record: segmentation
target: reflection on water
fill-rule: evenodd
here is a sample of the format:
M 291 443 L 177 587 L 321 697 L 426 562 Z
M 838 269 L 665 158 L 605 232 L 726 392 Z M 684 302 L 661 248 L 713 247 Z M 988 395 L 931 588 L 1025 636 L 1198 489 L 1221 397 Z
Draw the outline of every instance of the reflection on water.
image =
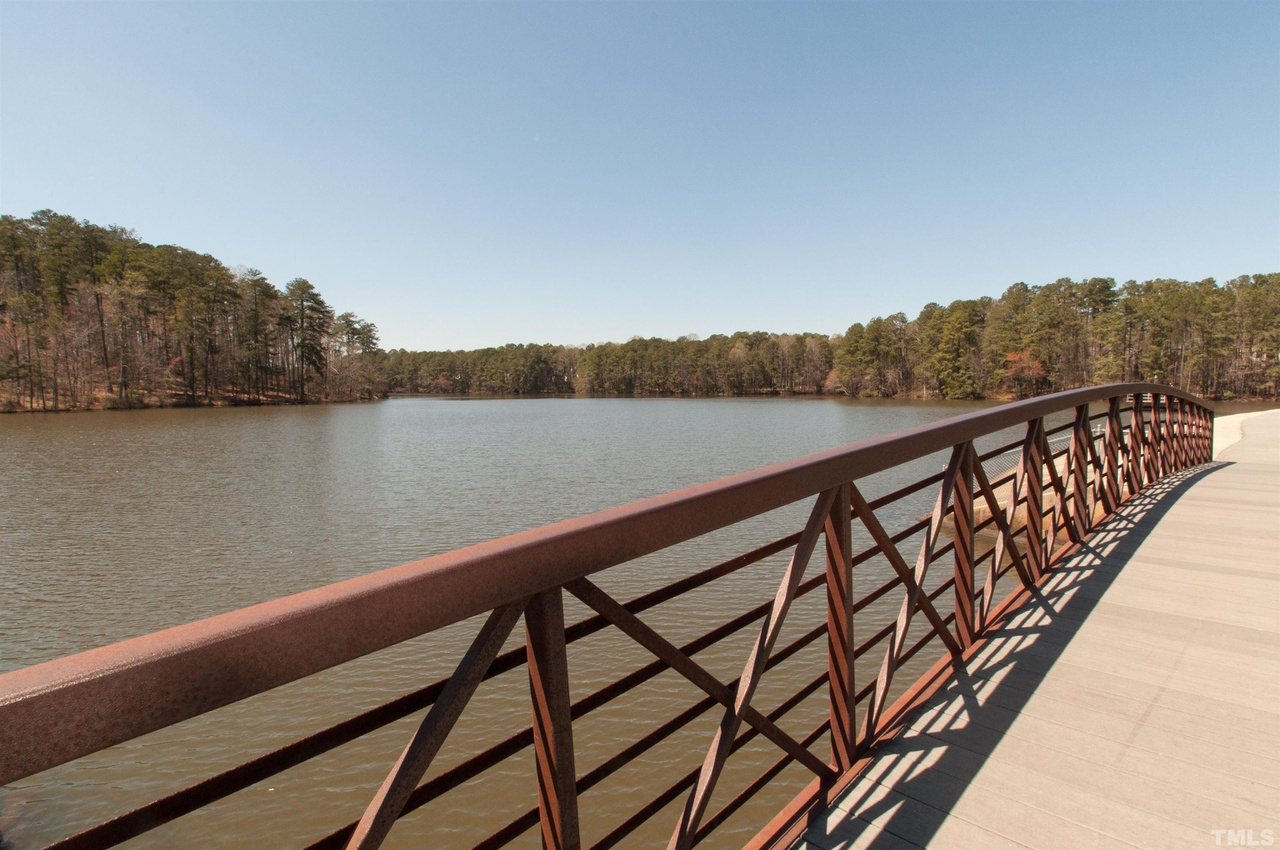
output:
M 974 405 L 798 399 L 722 400 L 487 400 L 395 399 L 365 406 L 156 411 L 0 417 L 0 671 L 13 669 L 529 528 L 960 413 Z M 8 847 L 38 846 L 449 674 L 479 624 L 472 621 L 443 630 L 0 790 L 0 832 Z M 357 817 L 420 717 L 412 717 L 138 839 L 130 847 L 299 846 Z M 403 820 L 386 846 L 469 847 L 537 803 L 527 752 Z M 583 838 L 592 844 L 702 759 L 719 714 L 710 712 L 583 797 Z M 801 503 L 599 575 L 598 583 L 624 600 L 800 528 L 810 506 Z M 584 774 L 701 697 L 693 687 L 669 671 L 575 723 L 578 774 Z M 784 553 L 644 614 L 645 620 L 678 644 L 771 598 L 786 562 Z M 529 709 L 523 670 L 484 684 L 437 761 L 443 767 L 528 725 Z M 570 646 L 573 698 L 579 699 L 652 658 L 613 629 Z M 739 846 L 809 779 L 793 764 L 706 845 Z M 818 640 L 765 678 L 755 704 L 768 711 L 825 670 L 825 640 Z M 711 812 L 778 758 L 777 749 L 756 739 L 731 761 Z M 740 674 L 754 626 L 701 653 L 697 659 L 725 681 Z M 779 647 L 824 621 L 826 600 L 821 589 L 796 603 Z M 779 724 L 800 738 L 827 716 L 822 688 Z M 872 496 L 935 471 L 945 459 L 938 456 L 887 474 L 863 488 Z M 682 796 L 624 844 L 643 847 L 666 841 Z M 893 595 L 859 615 L 868 636 L 897 612 Z M 893 530 L 927 511 L 928 493 L 882 517 Z M 859 592 L 883 583 L 888 567 L 872 561 L 857 574 Z M 869 656 L 856 670 L 859 685 L 875 675 L 876 660 Z M 565 612 L 571 621 L 587 615 L 573 602 Z M 538 846 L 532 831 L 515 846 Z

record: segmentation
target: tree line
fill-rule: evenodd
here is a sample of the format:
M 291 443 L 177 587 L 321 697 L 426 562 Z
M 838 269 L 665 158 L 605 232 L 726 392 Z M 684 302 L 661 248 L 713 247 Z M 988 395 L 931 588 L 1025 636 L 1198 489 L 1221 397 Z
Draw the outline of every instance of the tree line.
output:
M 1164 279 L 1118 284 L 1111 278 L 1093 278 L 1078 282 L 1063 278 L 1042 286 L 1012 285 L 997 299 L 958 300 L 945 307 L 929 303 L 912 322 L 901 314 L 851 326 L 840 342 L 836 370 L 841 389 L 852 394 L 891 395 L 903 392 L 957 398 L 1003 395 L 1023 396 L 1112 381 L 1155 381 L 1212 398 L 1275 398 L 1280 377 L 1280 273 L 1238 277 L 1220 286 L 1212 279 L 1190 282 Z
M 352 400 L 385 394 L 376 326 L 348 312 L 336 314 L 312 284 L 302 277 L 289 281 L 281 291 L 254 268 L 231 269 L 212 256 L 173 245 L 153 245 L 140 241 L 132 231 L 116 226 L 104 227 L 46 210 L 24 218 L 0 216 L 0 410 L 59 410 L 83 408 Z
M 1280 387 L 1280 273 L 1243 276 L 1226 282 L 1158 280 L 1118 284 L 1112 278 L 1062 279 L 1039 286 L 1016 283 L 999 296 L 927 304 L 913 320 L 901 313 L 852 324 L 843 334 L 746 332 L 671 340 L 654 338 L 582 346 L 518 344 L 463 351 L 381 350 L 376 327 L 348 312 L 336 315 L 313 285 L 299 277 L 279 289 L 253 268 L 230 269 L 214 257 L 176 246 L 147 244 L 122 227 L 103 227 L 45 210 L 24 219 L 0 216 L 0 410 L 54 410 L 79 408 L 358 400 L 394 392 L 460 395 L 673 395 L 838 394 L 867 397 L 1015 398 L 1110 381 L 1156 381 L 1212 398 L 1276 398 Z
M 635 338 L 627 342 L 581 346 L 516 345 L 457 352 L 391 350 L 386 361 L 388 383 L 393 391 L 451 394 L 475 394 L 686 395 L 690 396 L 809 393 L 831 392 L 830 379 L 838 338 L 819 333 L 783 334 L 737 332 L 731 336 L 717 335 L 704 340 L 689 336 L 676 340 Z
M 941 397 L 946 398 L 1023 397 L 1104 382 L 1147 381 L 1166 383 L 1209 398 L 1276 398 L 1280 382 L 1280 273 L 1238 277 L 1221 286 L 1211 279 L 1194 282 L 1162 279 L 1120 284 L 1111 278 L 1062 279 L 1040 286 L 1015 283 L 1000 296 L 927 304 L 913 320 L 901 313 L 851 325 L 843 335 L 748 333 L 672 340 L 651 338 L 584 346 L 516 345 L 467 351 L 390 351 L 386 360 L 386 382 L 392 391 L 447 394 L 728 395 L 823 393 L 865 397 Z

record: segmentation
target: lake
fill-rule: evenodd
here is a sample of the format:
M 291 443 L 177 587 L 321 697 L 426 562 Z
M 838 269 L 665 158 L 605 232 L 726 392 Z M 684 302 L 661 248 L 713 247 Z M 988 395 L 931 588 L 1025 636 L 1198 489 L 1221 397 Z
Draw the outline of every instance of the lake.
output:
M 10 670 L 585 513 L 966 412 L 984 403 L 854 401 L 839 399 L 402 399 L 357 406 L 197 409 L 0 417 L 0 671 Z M 0 832 L 7 848 L 38 846 L 449 674 L 477 626 L 466 622 L 0 789 Z M 131 847 L 300 846 L 357 817 L 418 721 L 413 717 L 140 838 Z M 516 758 L 401 822 L 385 846 L 469 847 L 537 801 L 529 758 Z M 623 600 L 800 528 L 810 506 L 805 502 L 601 574 L 598 582 Z M 700 761 L 718 717 L 711 714 L 583 797 L 583 831 L 588 845 L 650 798 L 652 783 Z M 691 686 L 669 673 L 575 725 L 579 775 L 696 699 Z M 772 597 L 786 560 L 781 555 L 645 615 L 645 620 L 679 643 Z M 440 758 L 442 765 L 529 723 L 524 679 L 513 674 L 482 688 Z M 611 630 L 570 647 L 570 665 L 575 699 L 647 660 L 644 651 Z M 804 770 L 794 766 L 706 846 L 739 846 L 804 784 Z M 819 641 L 794 661 L 809 664 L 809 678 L 782 668 L 766 677 L 757 704 L 773 707 L 825 666 L 825 644 Z M 753 629 L 698 656 L 717 676 L 739 674 Z M 867 484 L 868 496 L 923 477 L 946 461 L 936 456 Z M 798 737 L 826 715 L 824 690 L 781 724 Z M 821 592 L 796 604 L 794 636 L 823 621 Z M 626 846 L 665 842 L 675 809 L 668 809 Z M 893 531 L 928 510 L 928 493 L 884 518 Z M 778 757 L 770 745 L 744 748 L 740 761 L 758 772 Z M 858 579 L 868 589 L 886 574 L 871 566 Z M 874 611 L 877 629 L 896 609 L 896 599 Z M 583 607 L 567 604 L 567 619 L 581 619 Z M 531 832 L 515 846 L 538 846 Z

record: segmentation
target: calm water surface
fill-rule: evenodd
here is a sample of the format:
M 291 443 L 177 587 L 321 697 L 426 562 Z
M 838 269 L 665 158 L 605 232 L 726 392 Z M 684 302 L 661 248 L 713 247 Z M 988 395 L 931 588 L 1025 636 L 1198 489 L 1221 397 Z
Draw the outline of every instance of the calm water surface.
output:
M 717 400 L 489 400 L 395 399 L 363 406 L 155 411 L 0 417 L 0 669 L 13 669 L 633 500 L 965 412 L 978 405 L 802 399 Z M 477 625 L 466 622 L 0 790 L 0 834 L 7 849 L 37 846 L 449 674 Z M 357 817 L 418 720 L 416 716 L 132 842 L 136 847 L 300 846 Z M 400 823 L 387 846 L 469 847 L 537 802 L 528 758 L 512 760 Z M 804 503 L 605 573 L 598 581 L 624 599 L 798 529 L 809 508 Z M 669 782 L 701 760 L 718 716 L 711 714 L 583 797 L 584 834 L 590 844 L 648 800 L 657 781 Z M 694 689 L 669 673 L 576 724 L 578 772 L 582 774 L 696 699 Z M 676 642 L 691 638 L 772 597 L 786 559 L 776 557 L 644 617 Z M 529 724 L 525 681 L 513 674 L 483 686 L 439 759 L 444 766 Z M 575 699 L 648 660 L 641 649 L 608 631 L 570 647 Z M 806 782 L 794 766 L 755 804 L 731 819 L 710 846 L 738 846 Z M 820 641 L 766 678 L 757 704 L 772 708 L 825 668 L 825 644 Z M 698 656 L 718 676 L 738 675 L 753 629 Z M 784 643 L 823 621 L 820 592 L 797 604 Z M 800 737 L 826 716 L 823 691 L 781 725 Z M 870 495 L 916 479 L 943 463 L 936 457 L 866 485 Z M 664 843 L 676 811 L 669 807 L 627 846 Z M 743 784 L 778 758 L 770 745 L 742 752 Z M 918 501 L 885 518 L 900 527 L 929 507 Z M 859 579 L 869 589 L 882 574 L 872 564 Z M 891 604 L 876 612 L 875 630 L 893 613 Z M 538 846 L 532 833 L 516 846 Z

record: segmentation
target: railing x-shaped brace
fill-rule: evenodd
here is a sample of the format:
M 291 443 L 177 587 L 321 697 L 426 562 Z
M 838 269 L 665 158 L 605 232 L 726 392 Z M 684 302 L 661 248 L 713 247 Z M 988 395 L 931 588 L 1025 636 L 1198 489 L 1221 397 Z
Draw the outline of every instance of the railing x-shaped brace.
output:
M 841 489 L 837 487 L 823 492 L 818 496 L 777 592 L 747 661 L 732 704 L 727 707 L 699 772 L 697 781 L 689 797 L 668 845 L 668 850 L 686 850 L 692 846 L 701 818 L 705 813 L 713 791 L 733 746 L 739 726 L 751 709 L 750 704 L 809 561 L 824 528 L 834 502 Z M 823 764 L 819 775 L 825 777 L 833 772 Z
M 541 822 L 542 844 L 554 850 L 580 850 L 577 798 L 717 704 L 725 713 L 706 757 L 596 843 L 606 850 L 692 788 L 670 846 L 687 848 L 715 830 L 794 760 L 818 777 L 802 802 L 778 815 L 782 830 L 803 807 L 849 780 L 878 738 L 897 725 L 922 692 L 918 683 L 887 709 L 894 674 L 931 641 L 946 645 L 942 665 L 959 658 L 1006 613 L 1014 596 L 995 604 L 996 581 L 1013 569 L 1025 586 L 1040 579 L 1122 503 L 1172 472 L 1212 460 L 1213 411 L 1173 388 L 1138 384 L 1075 392 L 1070 406 L 1042 399 L 1016 403 L 1022 418 L 990 411 L 752 473 L 515 537 L 317 590 L 1 676 L 0 770 L 12 781 L 487 611 L 491 612 L 453 675 L 55 842 L 63 850 L 113 846 L 431 706 L 363 816 L 310 846 L 376 848 L 396 820 L 529 747 L 533 747 L 539 803 L 477 845 L 499 847 Z M 805 529 L 622 604 L 610 597 L 586 576 L 745 519 L 817 495 Z M 707 695 L 580 777 L 575 776 L 572 722 L 666 670 L 675 669 Z M 788 549 L 795 549 L 775 597 L 677 648 L 637 616 L 681 594 Z M 480 682 L 525 665 L 529 675 L 532 724 L 419 785 Z M 570 704 L 566 645 L 606 627 L 615 626 L 657 656 L 655 661 Z M 826 634 L 828 668 L 764 715 L 752 704 L 761 676 Z M 730 753 L 758 734 L 781 748 L 784 756 L 713 815 L 708 804 Z M 949 450 L 946 470 L 868 503 L 853 483 L 886 468 Z M 764 619 L 741 678 L 722 682 L 693 660 L 698 652 Z M 826 587 L 827 620 L 779 651 L 773 648 L 793 601 L 820 586 Z M 873 512 L 942 482 L 931 515 L 890 536 Z M 798 740 L 779 728 L 778 721 L 825 685 L 829 691 L 829 718 Z M 973 441 L 1024 424 L 1020 464 L 991 481 L 981 463 L 1017 450 L 1018 442 L 977 455 Z M 854 616 L 895 588 L 905 591 L 898 617 L 854 642 Z M 878 555 L 888 560 L 895 578 L 864 595 L 854 592 L 853 570 Z M 854 689 L 854 661 L 888 641 L 877 679 Z M 565 629 L 563 595 L 567 588 L 597 614 Z M 955 576 L 926 592 L 928 567 L 951 551 Z M 826 542 L 826 574 L 802 580 L 820 535 Z M 528 634 L 524 649 L 498 654 L 522 614 Z M 924 532 L 920 555 L 911 568 L 895 546 Z M 855 555 L 852 542 L 854 513 L 876 542 Z M 440 592 L 468 613 L 454 616 L 423 602 Z M 909 644 L 907 634 L 917 608 L 930 623 L 929 632 Z M 989 525 L 997 536 L 991 549 L 975 554 L 975 535 Z M 831 764 L 808 750 L 826 733 L 830 734 Z M 509 590 L 500 585 L 514 564 L 525 580 Z M 1055 454 L 1048 437 L 1067 432 L 1069 445 Z M 1067 423 L 1046 431 L 1045 416 L 1068 413 Z M 950 590 L 955 610 L 943 618 L 939 601 Z M 956 539 L 938 547 L 948 515 Z M 981 500 L 991 516 L 976 524 L 974 505 Z M 261 653 L 270 645 L 288 646 L 290 653 Z M 1101 400 L 1107 411 L 1090 415 L 1089 405 Z M 488 580 L 457 581 L 471 570 Z
M 1153 395 L 1151 424 L 1143 423 L 1141 400 L 1136 398 L 1126 445 L 1118 398 L 1109 401 L 1101 452 L 1093 435 L 1087 405 L 1076 408 L 1064 469 L 1060 473 L 1041 418 L 1030 420 L 1008 496 L 1003 506 L 970 441 L 953 447 L 914 567 L 910 567 L 854 481 L 825 491 L 818 496 L 738 681 L 727 685 L 590 580 L 578 577 L 564 588 L 726 709 L 668 846 L 670 850 L 685 850 L 694 844 L 715 787 L 744 721 L 825 782 L 837 777 L 880 735 L 893 676 L 901 664 L 913 615 L 919 609 L 954 660 L 959 660 L 985 629 L 993 607 L 996 582 L 1006 556 L 1024 586 L 1034 585 L 1057 554 L 1059 533 L 1079 544 L 1092 528 L 1098 507 L 1106 516 L 1116 509 L 1126 486 L 1130 495 L 1157 477 L 1208 453 L 1183 444 L 1198 426 L 1188 410 Z M 554 850 L 578 850 L 580 845 L 561 588 L 494 610 L 363 815 L 346 846 L 351 850 L 379 847 L 522 613 L 528 630 L 527 651 L 543 845 Z M 826 537 L 832 764 L 824 762 L 750 703 L 821 535 Z M 854 724 L 853 644 L 850 523 L 856 514 L 906 589 L 859 731 Z M 954 526 L 954 614 L 944 619 L 923 587 L 948 513 Z M 997 535 L 980 592 L 975 586 L 974 497 L 985 501 Z M 1026 504 L 1026 550 L 1019 548 L 1014 530 L 1018 505 Z M 1048 528 L 1043 527 L 1043 496 L 1046 483 L 1054 496 Z
M 580 845 L 562 594 L 559 588 L 537 594 L 527 600 L 493 610 L 441 693 L 360 819 L 346 846 L 347 850 L 372 850 L 380 846 L 420 781 L 523 612 L 528 636 L 527 651 L 543 846 L 551 850 L 579 850 Z
M 441 695 L 432 706 L 362 816 L 346 846 L 348 850 L 374 850 L 379 847 L 403 810 L 407 801 L 441 747 L 525 608 L 525 603 L 515 603 L 494 610 L 465 654 Z

